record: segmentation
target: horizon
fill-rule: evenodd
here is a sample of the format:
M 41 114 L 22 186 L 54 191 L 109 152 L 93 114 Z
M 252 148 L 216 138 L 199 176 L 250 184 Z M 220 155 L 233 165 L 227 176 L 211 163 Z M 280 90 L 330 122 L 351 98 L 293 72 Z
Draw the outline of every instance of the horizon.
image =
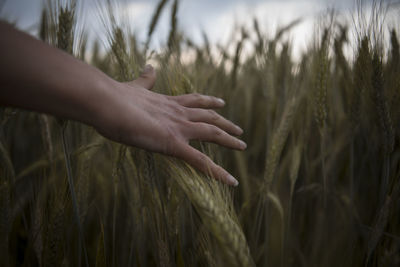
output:
M 228 47 L 229 52 L 233 52 L 233 47 L 229 47 L 229 42 L 241 37 L 236 35 L 238 27 L 253 29 L 253 18 L 258 20 L 261 32 L 267 36 L 272 37 L 279 28 L 287 25 L 300 18 L 301 22 L 290 30 L 282 40 L 291 42 L 292 48 L 292 55 L 295 59 L 299 59 L 302 53 L 306 51 L 312 43 L 318 23 L 327 11 L 334 9 L 338 20 L 349 26 L 349 45 L 345 48 L 347 56 L 351 56 L 355 40 L 352 31 L 354 27 L 352 17 L 356 16 L 356 7 L 357 1 L 311 0 L 295 1 L 291 0 L 279 1 L 274 0 L 270 1 L 254 0 L 247 1 L 229 0 L 214 2 L 210 0 L 201 1 L 187 0 L 181 0 L 178 9 L 178 29 L 197 45 L 204 45 L 204 33 L 211 44 L 214 54 L 217 45 Z M 145 41 L 151 17 L 159 1 L 153 0 L 124 0 L 120 1 L 116 0 L 116 13 L 125 19 L 124 22 L 130 26 L 131 30 L 137 37 L 140 43 L 144 43 Z M 0 18 L 16 22 L 17 27 L 36 36 L 44 0 L 34 0 L 30 1 L 22 0 L 5 0 L 0 11 Z M 92 0 L 94 1 L 78 1 L 78 24 L 83 25 L 85 31 L 88 35 L 90 45 L 95 38 L 103 41 L 103 48 L 107 49 L 106 30 L 100 19 L 104 15 L 99 7 L 104 1 Z M 150 44 L 150 48 L 158 52 L 166 43 L 170 25 L 170 8 L 173 1 L 169 1 L 162 13 Z M 400 24 L 397 18 L 399 1 L 382 1 L 393 6 L 388 9 L 388 16 L 385 27 L 399 29 Z M 365 5 L 365 14 L 369 14 L 372 8 L 371 1 L 363 1 Z M 250 52 L 251 48 L 245 46 L 245 54 Z

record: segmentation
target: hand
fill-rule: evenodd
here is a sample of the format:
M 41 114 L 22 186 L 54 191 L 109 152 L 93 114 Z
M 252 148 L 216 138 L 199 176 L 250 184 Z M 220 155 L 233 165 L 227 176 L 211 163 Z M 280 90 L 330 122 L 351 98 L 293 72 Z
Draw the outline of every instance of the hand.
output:
M 43 112 L 68 119 L 77 120 L 95 127 L 101 133 L 112 140 L 183 159 L 194 167 L 230 185 L 238 185 L 237 181 L 222 168 L 217 165 L 208 157 L 189 145 L 189 140 L 199 140 L 213 142 L 234 149 L 246 149 L 245 143 L 230 135 L 240 135 L 242 130 L 212 110 L 224 106 L 224 101 L 214 97 L 195 94 L 176 96 L 167 96 L 149 91 L 154 85 L 156 77 L 154 69 L 149 65 L 137 80 L 127 83 L 118 83 L 95 68 L 73 57 L 7 25 L 0 22 L 0 31 L 5 38 L 0 38 L 0 104 Z
M 207 156 L 189 145 L 189 140 L 198 140 L 211 142 L 235 149 L 242 150 L 246 148 L 246 144 L 232 135 L 241 135 L 243 130 L 211 109 L 220 108 L 225 104 L 223 100 L 215 97 L 196 94 L 192 94 L 177 96 L 169 96 L 156 93 L 149 90 L 153 87 L 156 79 L 156 73 L 151 66 L 147 65 L 143 74 L 136 80 L 126 83 L 118 83 L 117 88 L 111 88 L 113 92 L 111 96 L 112 101 L 102 109 L 101 118 L 95 126 L 100 133 L 113 140 L 126 144 L 180 158 L 199 170 L 230 185 L 238 186 L 238 181 L 225 170 L 216 164 Z

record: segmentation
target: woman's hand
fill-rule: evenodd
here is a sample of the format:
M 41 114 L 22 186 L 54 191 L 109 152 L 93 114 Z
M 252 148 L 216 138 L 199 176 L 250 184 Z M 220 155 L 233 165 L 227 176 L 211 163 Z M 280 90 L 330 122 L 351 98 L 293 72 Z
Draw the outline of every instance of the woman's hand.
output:
M 155 85 L 156 73 L 151 66 L 147 65 L 144 72 L 138 79 L 128 83 L 118 83 L 117 88 L 110 88 L 113 92 L 109 97 L 108 106 L 105 102 L 102 109 L 99 113 L 100 117 L 94 125 L 100 133 L 113 140 L 126 144 L 180 158 L 196 168 L 230 185 L 238 185 L 237 180 L 231 176 L 228 172 L 216 164 L 207 156 L 189 145 L 189 140 L 198 140 L 211 142 L 235 149 L 242 150 L 246 148 L 246 144 L 232 135 L 241 135 L 243 130 L 218 114 L 212 109 L 221 108 L 225 104 L 223 100 L 215 97 L 196 94 L 192 94 L 177 96 L 169 96 L 156 93 L 149 90 Z
M 195 149 L 188 144 L 189 140 L 200 140 L 212 142 L 234 149 L 245 149 L 246 144 L 231 135 L 240 135 L 242 130 L 212 110 L 224 106 L 223 101 L 214 97 L 193 94 L 173 97 L 159 94 L 150 91 L 155 82 L 156 74 L 152 67 L 148 66 L 140 78 L 129 83 L 118 83 L 97 69 L 61 51 L 31 37 L 0 21 L 0 32 L 4 38 L 0 38 L 0 104 L 43 112 L 68 119 L 77 120 L 95 127 L 101 133 L 111 139 L 122 143 L 173 156 L 184 160 L 196 168 L 230 185 L 238 185 L 237 181 L 208 157 Z

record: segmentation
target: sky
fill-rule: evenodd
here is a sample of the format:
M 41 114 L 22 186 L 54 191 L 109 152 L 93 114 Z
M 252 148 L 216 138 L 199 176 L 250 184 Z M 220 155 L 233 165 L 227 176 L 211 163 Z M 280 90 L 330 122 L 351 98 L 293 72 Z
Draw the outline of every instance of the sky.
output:
M 300 54 L 308 45 L 313 34 L 316 20 L 325 14 L 327 8 L 335 8 L 341 15 L 341 20 L 349 19 L 355 7 L 354 0 L 247 0 L 180 0 L 178 15 L 178 28 L 197 43 L 201 44 L 203 40 L 202 33 L 206 33 L 211 43 L 225 45 L 231 40 L 233 29 L 238 25 L 243 25 L 250 29 L 253 22 L 253 18 L 257 18 L 262 31 L 272 36 L 278 27 L 286 25 L 295 19 L 302 18 L 302 22 L 293 29 L 287 37 L 291 40 L 294 50 L 294 54 Z M 35 34 L 38 27 L 43 0 L 1 0 L 0 5 L 4 1 L 0 13 L 0 17 L 17 22 L 18 27 Z M 117 0 L 119 8 L 118 12 L 128 18 L 129 24 L 140 40 L 144 42 L 145 38 L 152 15 L 159 0 Z M 85 0 L 79 17 L 84 19 L 84 25 L 91 38 L 105 38 L 105 30 L 100 20 L 99 9 L 97 4 L 99 0 Z M 166 43 L 169 30 L 170 7 L 174 1 L 170 0 L 166 9 L 164 9 L 153 39 L 152 46 L 156 49 Z

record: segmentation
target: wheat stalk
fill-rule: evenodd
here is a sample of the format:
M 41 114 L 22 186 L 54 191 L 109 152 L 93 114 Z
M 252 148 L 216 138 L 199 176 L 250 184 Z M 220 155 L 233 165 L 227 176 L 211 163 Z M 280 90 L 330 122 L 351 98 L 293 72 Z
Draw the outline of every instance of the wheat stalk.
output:
M 134 78 L 134 74 L 132 66 L 129 61 L 127 51 L 125 38 L 121 28 L 116 26 L 113 26 L 113 33 L 111 43 L 111 48 L 114 55 L 117 61 L 119 68 L 118 68 L 120 76 L 120 80 L 125 81 L 130 81 Z
M 66 215 L 67 209 L 66 200 L 67 192 L 61 187 L 55 195 L 53 204 L 49 212 L 47 223 L 44 229 L 44 240 L 42 260 L 44 266 L 60 266 L 64 257 L 64 247 L 65 241 L 64 234 L 63 230 L 65 230 L 66 222 Z
M 161 15 L 161 13 L 165 6 L 168 1 L 169 0 L 160 0 L 152 17 L 148 32 L 147 37 L 147 39 L 145 47 L 145 51 L 147 51 L 151 40 L 151 38 L 158 22 Z
M 1 257 L 0 262 L 1 266 L 9 266 L 9 234 L 11 223 L 11 201 L 10 197 L 11 193 L 9 182 L 6 180 L 1 179 L 0 182 L 0 249 L 2 252 L 3 257 Z
M 178 6 L 179 0 L 174 0 L 171 12 L 171 22 L 170 31 L 168 39 L 168 47 L 171 52 L 175 47 L 176 49 L 178 44 L 177 41 L 177 16 Z
M 234 266 L 255 266 L 250 255 L 245 237 L 236 220 L 232 218 L 232 214 L 230 213 L 226 203 L 221 197 L 216 197 L 218 189 L 216 186 L 212 187 L 208 184 L 192 170 L 190 171 L 178 168 L 178 162 L 171 162 L 172 176 L 181 187 L 196 208 L 204 221 L 205 225 L 224 248 L 227 257 Z
M 327 87 L 329 67 L 328 53 L 329 37 L 330 34 L 328 29 L 325 29 L 322 37 L 321 46 L 316 56 L 316 64 L 315 64 L 317 76 L 316 75 L 315 88 L 314 98 L 315 104 L 315 119 L 321 131 L 326 123 L 327 113 Z
M 71 9 L 67 7 L 61 7 L 59 13 L 58 21 L 57 40 L 57 47 L 62 50 L 66 51 L 67 53 L 72 54 L 73 40 L 73 34 L 74 18 L 75 14 L 74 13 L 74 9 Z
M 284 146 L 290 131 L 294 118 L 298 100 L 294 99 L 289 102 L 286 106 L 279 125 L 276 131 L 273 135 L 272 139 L 269 146 L 267 150 L 267 155 L 264 172 L 264 190 L 270 191 L 269 189 L 274 180 L 275 176 L 276 169 Z

